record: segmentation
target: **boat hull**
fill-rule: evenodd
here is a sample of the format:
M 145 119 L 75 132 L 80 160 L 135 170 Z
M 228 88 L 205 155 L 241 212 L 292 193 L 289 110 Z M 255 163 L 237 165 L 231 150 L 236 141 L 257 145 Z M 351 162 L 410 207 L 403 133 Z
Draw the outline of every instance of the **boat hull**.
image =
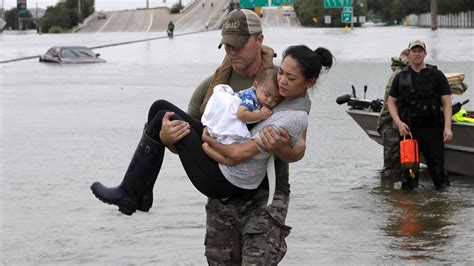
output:
M 466 175 L 474 175 L 474 124 L 457 122 L 452 122 L 452 129 L 454 137 L 450 142 L 445 143 L 445 168 L 448 172 Z M 369 137 L 381 145 L 382 145 L 382 140 L 380 135 L 377 131 L 377 121 L 380 113 L 366 110 L 360 110 L 349 108 L 348 107 L 347 112 L 365 132 Z M 423 156 L 419 157 L 424 164 L 425 161 Z

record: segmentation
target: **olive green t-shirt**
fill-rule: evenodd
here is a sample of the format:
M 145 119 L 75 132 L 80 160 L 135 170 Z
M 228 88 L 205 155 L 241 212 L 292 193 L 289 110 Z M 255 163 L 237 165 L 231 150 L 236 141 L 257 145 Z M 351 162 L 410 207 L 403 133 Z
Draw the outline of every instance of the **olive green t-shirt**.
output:
M 202 115 L 200 111 L 200 107 L 203 102 L 206 95 L 207 90 L 212 82 L 213 76 L 210 76 L 201 82 L 196 89 L 193 94 L 190 100 L 187 113 L 196 120 L 200 121 Z M 288 177 L 289 177 L 289 168 L 288 163 L 283 161 L 278 158 L 275 158 L 276 182 L 276 190 L 286 194 L 290 194 L 290 189 Z M 228 85 L 233 88 L 235 92 L 251 87 L 256 76 L 247 77 L 239 75 L 233 71 L 230 78 Z M 268 188 L 268 182 L 266 177 L 261 183 L 260 187 Z

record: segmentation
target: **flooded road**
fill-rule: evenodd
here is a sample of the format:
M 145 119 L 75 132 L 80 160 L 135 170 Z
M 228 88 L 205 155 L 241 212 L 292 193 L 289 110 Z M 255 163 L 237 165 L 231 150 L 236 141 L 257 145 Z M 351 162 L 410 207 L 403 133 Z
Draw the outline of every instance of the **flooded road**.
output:
M 1 264 L 110 264 L 204 265 L 205 198 L 193 188 L 180 164 L 178 157 L 168 152 L 154 190 L 154 205 L 149 213 L 137 213 L 130 217 L 120 214 L 115 207 L 98 202 L 88 187 L 96 179 L 108 185 L 116 185 L 120 182 L 139 139 L 149 106 L 156 99 L 167 99 L 185 109 L 194 87 L 221 62 L 225 51 L 216 49 L 221 36 L 219 30 L 202 33 L 127 45 L 96 49 L 108 63 L 88 65 L 54 65 L 28 60 L 0 65 L 1 120 Z M 426 41 L 428 53 L 426 61 L 436 65 L 445 72 L 464 72 L 469 90 L 463 95 L 454 97 L 453 101 L 472 99 L 466 108 L 474 110 L 474 81 L 473 30 L 437 30 L 391 27 L 387 28 L 363 28 L 348 32 L 338 29 L 264 28 L 266 44 L 272 46 L 278 54 L 277 63 L 286 46 L 303 43 L 313 48 L 325 46 L 335 54 L 337 62 L 332 71 L 322 76 L 312 94 L 313 107 L 311 111 L 306 154 L 304 159 L 290 166 L 291 199 L 287 222 L 293 229 L 288 239 L 288 253 L 280 265 L 377 264 L 435 264 L 442 263 L 471 264 L 474 260 L 472 245 L 474 241 L 474 177 L 451 176 L 452 189 L 446 193 L 434 190 L 429 177 L 424 175 L 421 182 L 423 186 L 418 192 L 401 191 L 398 184 L 380 179 L 382 164 L 382 148 L 368 137 L 335 101 L 338 96 L 350 92 L 350 86 L 354 84 L 362 96 L 362 86 L 368 85 L 367 99 L 382 97 L 386 81 L 390 74 L 390 57 L 397 56 L 410 40 L 419 38 Z M 74 44 L 93 46 L 159 36 L 159 34 L 129 33 L 105 34 L 39 35 L 0 35 L 0 60 L 43 54 L 50 46 Z

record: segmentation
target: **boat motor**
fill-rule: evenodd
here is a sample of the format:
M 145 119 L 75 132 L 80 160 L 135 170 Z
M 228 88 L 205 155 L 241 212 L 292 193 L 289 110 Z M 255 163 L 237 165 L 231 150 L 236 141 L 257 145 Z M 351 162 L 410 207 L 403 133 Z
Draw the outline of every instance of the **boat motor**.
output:
M 453 105 L 452 106 L 452 113 L 453 115 L 460 111 L 463 105 L 464 105 L 469 102 L 469 99 L 466 99 L 466 100 L 462 102 L 458 102 Z
M 354 109 L 362 110 L 369 109 L 375 112 L 379 112 L 382 108 L 385 102 L 381 99 L 369 100 L 364 98 L 364 99 L 357 98 L 356 93 L 355 87 L 352 85 L 352 96 L 351 94 L 347 94 L 340 96 L 336 99 L 336 103 L 340 105 L 347 103 L 347 105 L 353 108 Z M 367 86 L 365 84 L 364 89 L 364 97 L 365 95 L 367 90 Z

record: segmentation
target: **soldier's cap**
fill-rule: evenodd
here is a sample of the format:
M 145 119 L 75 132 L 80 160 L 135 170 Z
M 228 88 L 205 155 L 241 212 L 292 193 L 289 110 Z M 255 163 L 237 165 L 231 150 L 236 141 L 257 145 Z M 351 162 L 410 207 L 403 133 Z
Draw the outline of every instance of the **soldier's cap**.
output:
M 405 66 L 409 64 L 408 53 L 408 49 L 404 49 L 400 54 L 398 57 L 392 57 L 391 59 L 392 63 L 391 66 Z
M 262 33 L 262 27 L 260 19 L 258 15 L 254 12 L 250 10 L 244 9 L 238 9 L 232 11 L 225 17 L 222 28 L 222 38 L 220 43 L 218 46 L 219 50 L 223 44 L 230 45 L 237 48 L 242 48 L 245 44 L 250 36 L 254 34 Z
M 408 49 L 412 50 L 411 49 L 417 46 L 420 46 L 425 52 L 426 50 L 426 46 L 424 42 L 420 40 L 414 40 L 410 42 L 408 48 Z

